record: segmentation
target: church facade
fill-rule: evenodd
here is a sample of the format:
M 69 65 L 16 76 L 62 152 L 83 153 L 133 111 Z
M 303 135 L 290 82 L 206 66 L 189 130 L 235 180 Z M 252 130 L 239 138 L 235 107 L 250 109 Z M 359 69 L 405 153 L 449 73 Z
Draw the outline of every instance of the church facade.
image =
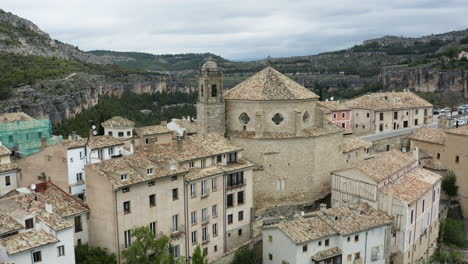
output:
M 279 205 L 309 203 L 330 193 L 331 179 L 331 172 L 351 165 L 346 157 L 350 146 L 345 146 L 349 140 L 343 136 L 343 129 L 324 119 L 321 110 L 317 108 L 318 96 L 312 92 L 271 67 L 267 67 L 223 94 L 223 76 L 221 70 L 214 61 L 209 60 L 202 66 L 199 77 L 199 99 L 197 105 L 197 120 L 199 127 L 199 133 L 217 133 L 225 135 L 232 143 L 244 149 L 244 157 L 256 164 L 253 175 L 254 187 L 254 206 L 258 209 Z M 355 155 L 360 157 L 354 161 L 363 160 L 367 155 L 367 143 L 353 145 L 358 150 Z

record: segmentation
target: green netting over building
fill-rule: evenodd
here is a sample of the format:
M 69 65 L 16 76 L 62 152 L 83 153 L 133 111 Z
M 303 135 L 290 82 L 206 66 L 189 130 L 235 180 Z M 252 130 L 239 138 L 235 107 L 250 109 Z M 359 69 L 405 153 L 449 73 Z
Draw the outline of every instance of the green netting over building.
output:
M 8 114 L 0 114 L 0 140 L 7 148 L 23 157 L 33 154 L 42 150 L 41 149 L 42 139 L 46 140 L 47 145 L 54 145 L 62 138 L 52 137 L 51 122 L 47 119 L 36 120 L 23 113 L 10 113 Z

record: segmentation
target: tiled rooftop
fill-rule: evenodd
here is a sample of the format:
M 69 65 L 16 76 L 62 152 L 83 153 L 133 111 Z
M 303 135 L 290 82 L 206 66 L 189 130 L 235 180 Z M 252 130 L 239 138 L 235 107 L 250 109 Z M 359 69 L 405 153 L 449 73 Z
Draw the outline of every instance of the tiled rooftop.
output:
M 361 96 L 343 103 L 353 109 L 360 109 L 383 110 L 404 109 L 408 109 L 426 107 L 433 107 L 433 105 L 428 102 L 415 94 L 411 92 L 387 92 L 383 93 L 374 93 Z
M 190 169 L 189 173 L 185 175 L 185 180 L 190 181 L 195 180 L 211 176 L 220 174 L 224 174 L 237 171 L 246 169 L 254 166 L 254 164 L 246 160 L 239 160 L 235 163 L 230 163 L 226 165 L 221 165 L 205 168 L 196 168 Z
M 3 172 L 12 171 L 10 170 L 15 170 L 19 169 L 19 166 L 15 163 L 8 163 L 4 164 L 0 164 L 0 173 Z
M 87 138 L 82 138 L 71 140 L 65 140 L 60 143 L 68 149 L 83 147 L 84 147 L 87 143 L 89 148 L 93 150 L 108 147 L 120 145 L 121 145 L 125 144 L 120 140 L 111 136 L 104 135 L 102 136 L 93 136 L 89 138 L 89 143 Z
M 445 144 L 445 133 L 443 129 L 441 128 L 435 128 L 424 126 L 414 132 L 410 137 L 411 139 L 428 142 L 432 143 L 441 144 L 441 145 Z
M 382 180 L 396 173 L 402 169 L 407 167 L 417 160 L 411 154 L 402 152 L 394 149 L 377 155 L 377 156 L 363 161 L 358 163 L 356 167 L 370 177 L 378 181 Z
M 278 227 L 282 231 L 297 244 L 299 244 L 335 235 L 346 235 L 370 229 L 376 227 L 386 225 L 391 223 L 391 218 L 383 212 L 374 209 L 366 204 L 357 204 L 347 207 L 330 208 L 323 211 L 316 211 L 299 218 L 287 221 L 284 221 L 274 225 L 265 227 L 266 229 Z
M 116 127 L 120 128 L 129 127 L 134 127 L 135 123 L 135 122 L 132 121 L 127 119 L 120 116 L 115 116 L 110 119 L 103 122 L 101 124 L 102 127 Z
M 368 148 L 372 146 L 372 143 L 368 141 L 364 140 L 354 136 L 345 136 L 343 140 L 342 151 L 343 153 L 347 153 L 352 151 L 355 150 L 363 148 Z
M 10 155 L 11 153 L 11 152 L 8 148 L 3 145 L 0 145 L 0 156 L 6 155 Z
M 441 176 L 428 170 L 420 168 L 416 168 L 410 172 L 388 185 L 381 189 L 382 193 L 390 194 L 394 197 L 406 202 L 411 203 L 417 199 L 422 195 L 432 188 L 432 187 L 437 181 L 441 180 Z
M 23 228 L 23 225 L 22 225 L 15 220 L 10 216 L 7 214 L 3 212 L 0 212 L 0 235 L 18 230 Z
M 38 200 L 42 202 L 46 202 L 52 205 L 52 211 L 57 214 L 64 218 L 75 215 L 83 213 L 89 211 L 88 207 L 78 199 L 68 194 L 52 183 L 46 182 L 47 188 L 45 191 L 36 193 Z
M 193 121 L 182 119 L 172 119 L 171 121 L 177 124 L 179 127 L 184 128 L 186 129 L 186 133 L 190 134 L 197 133 L 198 131 L 198 125 L 197 121 Z
M 58 239 L 42 230 L 40 231 L 32 231 L 22 232 L 18 234 L 0 239 L 0 244 L 5 247 L 9 255 L 21 252 L 32 249 L 49 244 L 54 243 L 59 241 Z
M 215 133 L 211 134 L 193 136 L 189 136 L 184 139 L 166 144 L 151 144 L 137 147 L 137 151 L 144 153 L 147 158 L 154 162 L 163 162 L 167 163 L 188 161 L 200 158 L 242 150 L 243 149 L 233 145 L 225 138 Z
M 131 156 L 117 158 L 104 161 L 94 164 L 88 166 L 101 176 L 110 181 L 116 189 L 138 183 L 153 180 L 159 178 L 187 172 L 186 170 L 182 169 L 170 170 L 157 165 L 140 154 L 136 154 Z M 150 176 L 145 171 L 150 168 L 154 171 Z M 122 180 L 120 176 L 127 173 L 127 180 Z
M 269 66 L 249 78 L 228 91 L 224 95 L 225 100 L 238 100 L 259 101 L 282 100 L 297 100 L 316 99 L 320 97 L 303 86 Z
M 466 125 L 462 126 L 460 126 L 460 127 L 447 130 L 446 132 L 452 134 L 460 135 L 464 136 L 468 136 L 468 126 Z
M 319 101 L 317 104 L 318 107 L 321 107 L 328 111 L 332 111 L 330 112 L 337 111 L 343 111 L 350 110 L 349 106 L 345 104 L 342 101 L 340 104 L 340 101 Z
M 134 130 L 136 135 L 140 136 L 144 136 L 158 134 L 168 133 L 172 133 L 172 131 L 166 128 L 168 127 L 161 125 L 154 125 L 152 126 L 148 126 L 136 128 Z
M 53 211 L 49 214 L 45 209 L 45 204 L 46 203 L 34 200 L 35 194 L 29 194 L 17 193 L 15 195 L 0 199 L 0 211 L 4 212 L 12 217 L 20 218 L 24 218 L 30 215 L 35 215 L 38 220 L 53 230 L 58 231 L 67 228 L 71 227 L 71 224 Z
M 8 123 L 20 121 L 29 121 L 36 120 L 23 112 L 16 112 L 14 113 L 6 113 L 0 114 L 0 123 Z

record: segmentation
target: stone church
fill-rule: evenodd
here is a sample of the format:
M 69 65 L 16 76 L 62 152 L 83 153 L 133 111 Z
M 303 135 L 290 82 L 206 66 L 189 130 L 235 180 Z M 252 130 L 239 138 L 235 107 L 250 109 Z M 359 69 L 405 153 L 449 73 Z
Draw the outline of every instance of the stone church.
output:
M 367 155 L 369 143 L 354 138 L 345 138 L 341 127 L 331 124 L 326 120 L 317 104 L 319 96 L 269 66 L 228 91 L 224 93 L 222 69 L 210 58 L 200 69 L 199 78 L 197 113 L 197 121 L 199 128 L 199 134 L 216 133 L 225 135 L 234 144 L 245 149 L 244 156 L 257 165 L 254 171 L 254 205 L 257 209 L 289 204 L 304 204 L 326 196 L 330 191 L 332 171 L 350 166 L 354 162 L 364 159 Z

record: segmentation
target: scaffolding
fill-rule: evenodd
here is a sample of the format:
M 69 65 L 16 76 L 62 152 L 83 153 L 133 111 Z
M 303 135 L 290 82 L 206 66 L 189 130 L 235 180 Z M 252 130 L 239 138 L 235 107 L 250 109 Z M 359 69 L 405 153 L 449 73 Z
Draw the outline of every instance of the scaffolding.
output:
M 21 157 L 25 157 L 38 152 L 40 152 L 43 144 L 50 145 L 54 145 L 61 141 L 62 137 L 52 137 L 52 128 L 50 120 L 46 119 L 42 119 L 38 120 L 16 121 L 13 122 L 0 123 L 0 140 L 2 144 Z

